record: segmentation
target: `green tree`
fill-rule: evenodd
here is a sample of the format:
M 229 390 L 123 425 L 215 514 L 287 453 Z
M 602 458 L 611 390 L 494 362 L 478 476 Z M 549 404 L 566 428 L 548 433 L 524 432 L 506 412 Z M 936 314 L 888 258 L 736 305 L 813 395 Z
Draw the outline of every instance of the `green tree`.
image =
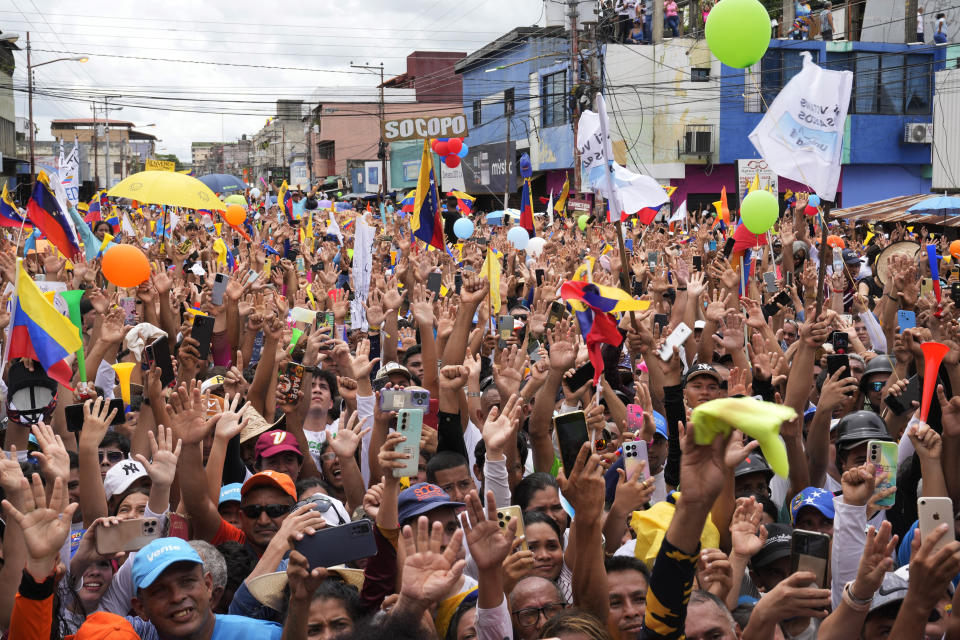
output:
M 179 171 L 184 168 L 181 162 L 176 154 L 156 154 L 155 159 L 163 161 L 171 161 L 175 163 L 175 170 Z

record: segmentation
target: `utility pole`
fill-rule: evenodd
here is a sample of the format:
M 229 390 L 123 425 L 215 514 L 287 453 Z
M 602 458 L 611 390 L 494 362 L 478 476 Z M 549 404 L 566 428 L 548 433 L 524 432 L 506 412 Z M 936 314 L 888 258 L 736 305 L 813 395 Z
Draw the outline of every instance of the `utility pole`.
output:
M 95 159 L 94 163 L 95 183 L 95 190 L 100 190 L 99 175 L 99 140 L 97 124 L 96 107 L 95 101 L 91 106 L 93 114 L 93 143 Z
M 32 197 L 35 180 L 35 140 L 32 99 L 33 93 L 33 72 L 31 62 L 31 45 L 30 32 L 28 31 L 26 35 L 27 43 L 26 49 L 27 53 L 28 94 L 29 126 L 30 162 L 30 176 L 31 184 L 30 193 Z
M 105 185 L 107 189 L 111 188 L 112 167 L 110 163 L 110 144 L 109 113 L 110 109 L 108 103 L 109 98 L 119 98 L 119 95 L 112 95 L 108 96 L 104 96 L 104 120 L 105 124 L 104 128 L 105 134 Z M 119 107 L 114 109 L 119 111 L 123 107 Z
M 782 19 L 779 28 L 779 33 L 780 37 L 788 37 L 788 34 L 792 28 L 795 17 L 795 9 L 794 0 L 782 0 Z M 848 3 L 848 15 L 852 7 L 851 3 Z M 847 40 L 851 39 L 848 32 Z
M 652 32 L 651 38 L 654 45 L 659 44 L 663 42 L 664 19 L 664 11 L 663 0 L 651 0 L 653 5 Z
M 385 118 L 384 77 L 384 66 L 382 61 L 379 66 L 359 65 L 350 64 L 351 68 L 361 69 L 378 72 L 380 76 L 379 93 L 379 112 L 380 136 L 379 140 L 377 157 L 381 162 L 381 177 L 380 194 L 385 196 L 387 192 L 386 144 L 383 133 Z
M 505 160 L 504 179 L 505 179 L 503 209 L 504 207 L 504 214 L 502 220 L 502 224 L 506 226 L 510 224 L 507 212 L 509 200 L 510 184 L 510 179 L 512 175 L 512 159 L 510 150 L 511 134 L 511 122 L 513 114 L 512 104 L 505 99 L 504 104 L 506 127 Z
M 917 23 L 918 0 L 906 0 L 904 25 L 905 29 L 904 36 L 904 43 L 911 43 L 916 41 L 917 31 L 916 27 Z M 850 39 L 848 35 L 847 39 Z
M 579 51 L 577 17 L 577 0 L 568 0 L 568 15 L 570 19 L 571 80 L 573 87 L 579 86 L 580 75 L 579 70 Z M 575 97 L 571 111 L 574 144 L 573 157 L 574 186 L 573 191 L 580 192 L 580 157 L 577 140 L 578 136 L 579 104 L 579 99 L 574 92 Z

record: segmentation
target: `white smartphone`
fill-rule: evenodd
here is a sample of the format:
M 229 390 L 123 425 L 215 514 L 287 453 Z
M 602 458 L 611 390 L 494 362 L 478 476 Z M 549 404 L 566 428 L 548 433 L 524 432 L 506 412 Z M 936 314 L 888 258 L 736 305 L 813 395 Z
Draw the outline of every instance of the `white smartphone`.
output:
M 397 421 L 397 430 L 406 437 L 405 441 L 396 446 L 395 450 L 400 452 L 409 454 L 409 458 L 403 461 L 405 466 L 401 468 L 394 468 L 393 473 L 394 477 L 400 478 L 405 477 L 416 477 L 419 468 L 420 446 L 424 413 L 423 409 L 402 409 L 398 412 Z
M 639 472 L 641 481 L 650 478 L 647 444 L 645 440 L 636 440 L 634 441 L 625 441 L 622 446 L 625 470 L 628 482 L 637 476 Z M 647 464 L 641 465 L 641 461 Z
M 951 499 L 947 497 L 922 497 L 917 499 L 919 526 L 921 533 L 921 541 L 929 534 L 940 525 L 945 523 L 949 525 L 948 530 L 940 539 L 931 553 L 935 553 L 942 547 L 955 540 L 954 521 L 954 513 Z
M 679 347 L 691 336 L 692 330 L 686 324 L 681 322 L 677 326 L 669 336 L 660 351 L 659 354 L 660 359 L 666 362 L 672 357 L 674 347 Z
M 219 306 L 223 304 L 223 298 L 229 279 L 229 275 L 222 273 L 217 273 L 215 275 L 211 298 L 213 304 Z

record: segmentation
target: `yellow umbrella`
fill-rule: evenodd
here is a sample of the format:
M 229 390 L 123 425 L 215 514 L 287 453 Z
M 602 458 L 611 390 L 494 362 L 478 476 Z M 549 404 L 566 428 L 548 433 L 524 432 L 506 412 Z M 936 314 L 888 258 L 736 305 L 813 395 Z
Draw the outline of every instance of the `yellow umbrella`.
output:
M 126 198 L 149 204 L 176 206 L 185 208 L 224 211 L 226 206 L 211 189 L 196 178 L 175 172 L 159 171 L 144 171 L 132 175 L 123 180 L 108 191 L 108 196 Z

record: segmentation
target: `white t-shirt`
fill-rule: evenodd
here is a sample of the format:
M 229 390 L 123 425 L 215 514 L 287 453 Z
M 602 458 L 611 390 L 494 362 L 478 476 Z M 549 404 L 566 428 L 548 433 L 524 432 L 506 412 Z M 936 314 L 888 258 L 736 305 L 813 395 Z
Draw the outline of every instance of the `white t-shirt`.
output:
M 917 18 L 917 34 L 923 33 L 924 29 L 923 14 L 918 11 Z
M 325 430 L 319 431 L 315 431 L 304 429 L 304 433 L 307 440 L 310 453 L 313 458 L 318 469 L 322 469 L 320 455 L 323 445 L 326 441 L 329 434 L 333 434 L 337 432 L 339 425 L 339 419 L 336 419 L 327 426 Z

